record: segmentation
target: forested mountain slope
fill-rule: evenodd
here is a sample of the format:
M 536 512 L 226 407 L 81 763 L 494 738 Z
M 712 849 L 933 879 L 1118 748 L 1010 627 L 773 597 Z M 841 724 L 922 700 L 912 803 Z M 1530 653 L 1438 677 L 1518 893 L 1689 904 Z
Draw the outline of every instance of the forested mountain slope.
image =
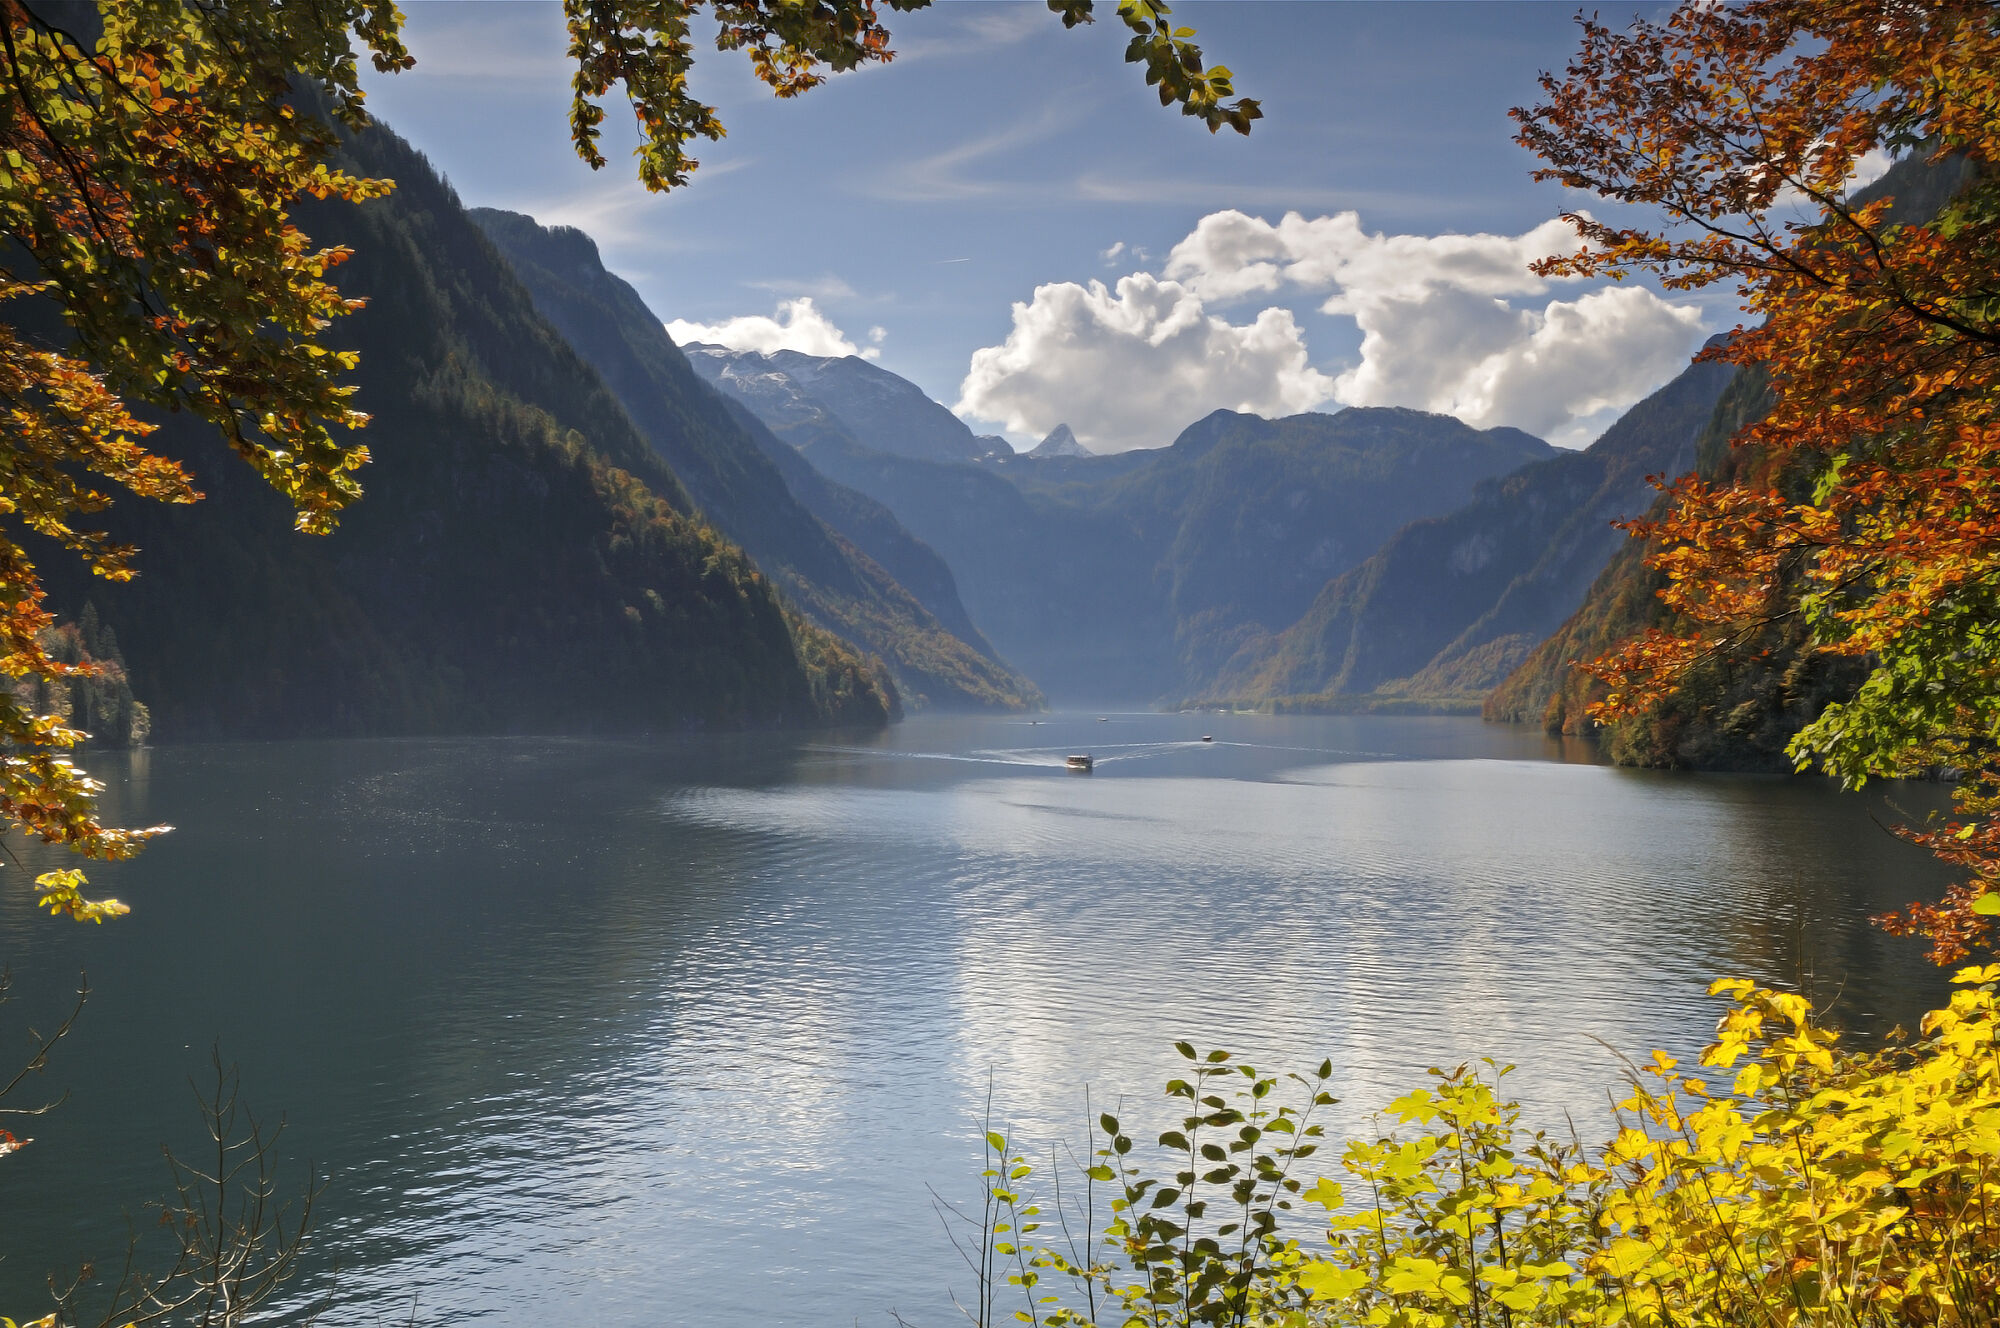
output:
M 1667 623 L 1659 575 L 1645 565 L 1646 545 L 1629 539 L 1591 587 L 1577 612 L 1525 659 L 1485 702 L 1489 720 L 1541 724 L 1552 732 L 1595 733 L 1612 756 L 1623 763 L 1713 769 L 1791 769 L 1783 750 L 1793 735 L 1832 702 L 1847 697 L 1867 674 L 1866 661 L 1811 652 L 1801 617 L 1794 613 L 1770 625 L 1738 658 L 1709 660 L 1693 673 L 1675 697 L 1646 714 L 1599 731 L 1586 712 L 1604 688 L 1575 666 L 1603 655 L 1620 642 Z M 1693 469 L 1716 483 L 1761 469 L 1765 458 L 1755 450 L 1731 446 L 1731 437 L 1769 408 L 1763 373 L 1745 368 L 1733 376 L 1699 442 Z M 1900 160 L 1880 181 L 1857 193 L 1857 202 L 1891 195 L 1891 220 L 1919 220 L 1933 216 L 1970 176 L 1963 159 L 1932 163 L 1918 156 Z M 1772 479 L 1800 502 L 1811 496 L 1813 477 L 1793 464 Z
M 157 441 L 187 459 L 208 499 L 190 508 L 162 508 L 127 499 L 106 515 L 112 533 L 141 546 L 139 579 L 125 585 L 89 581 L 66 556 L 45 558 L 54 606 L 72 614 L 93 601 L 126 653 L 133 690 L 152 707 L 155 734 L 167 738 L 472 731 L 637 730 L 729 725 L 883 723 L 896 706 L 889 682 L 841 641 L 793 616 L 747 558 L 695 514 L 684 490 L 596 375 L 536 312 L 528 294 L 426 161 L 379 127 L 348 142 L 349 168 L 398 181 L 391 198 L 361 206 L 306 206 L 299 220 L 317 242 L 351 245 L 356 256 L 339 271 L 342 292 L 370 299 L 367 309 L 336 324 L 331 340 L 362 352 L 357 403 L 372 414 L 365 496 L 324 539 L 294 533 L 289 509 L 205 430 L 171 419 Z
M 1610 522 L 1643 513 L 1653 496 L 1647 475 L 1682 472 L 1693 462 L 1695 442 L 1731 372 L 1725 365 L 1692 364 L 1672 382 L 1633 407 L 1589 448 L 1548 458 L 1480 485 L 1472 501 L 1455 512 L 1414 522 L 1400 530 L 1363 563 L 1326 585 L 1300 619 L 1276 636 L 1259 637 L 1238 651 L 1207 690 L 1204 699 L 1237 703 L 1352 704 L 1367 696 L 1385 704 L 1459 705 L 1472 708 L 1569 614 L 1625 538 Z
M 1850 693 L 1862 674 L 1858 661 L 1821 658 L 1802 651 L 1804 628 L 1796 617 L 1770 627 L 1755 656 L 1739 662 L 1717 660 L 1700 668 L 1677 697 L 1642 720 L 1620 723 L 1601 735 L 1610 754 L 1622 763 L 1741 770 L 1790 769 L 1782 751 L 1792 735 L 1830 702 Z M 1553 732 L 1584 734 L 1596 731 L 1585 710 L 1603 688 L 1575 665 L 1601 656 L 1618 643 L 1662 621 L 1659 574 L 1645 565 L 1646 545 L 1628 538 L 1589 590 L 1580 608 L 1490 695 L 1483 710 L 1488 720 L 1540 723 Z M 1745 369 L 1734 374 L 1698 445 L 1695 468 L 1709 479 L 1726 479 L 1750 458 L 1729 445 L 1730 436 L 1768 408 L 1763 375 Z
M 574 229 L 549 230 L 520 214 L 477 208 L 471 215 L 504 254 L 533 297 L 536 309 L 600 375 L 641 433 L 667 462 L 703 514 L 743 548 L 811 620 L 885 661 L 909 704 L 1018 710 L 1040 704 L 1038 691 L 996 658 L 965 614 L 947 568 L 880 508 L 857 495 L 843 495 L 753 420 L 745 420 L 696 374 L 634 289 L 604 268 L 593 241 Z M 926 588 L 922 598 L 904 586 L 868 550 L 872 545 Z M 843 524 L 857 529 L 859 540 L 845 535 Z
M 1850 694 L 1866 671 L 1860 661 L 1818 656 L 1805 650 L 1805 628 L 1797 616 L 1771 625 L 1747 659 L 1711 661 L 1696 670 L 1678 696 L 1646 716 L 1599 731 L 1586 712 L 1603 688 L 1576 665 L 1600 657 L 1621 641 L 1663 623 L 1659 574 L 1645 565 L 1646 544 L 1628 539 L 1591 587 L 1579 609 L 1490 695 L 1483 711 L 1490 721 L 1539 723 L 1552 732 L 1598 735 L 1610 755 L 1621 763 L 1723 770 L 1789 770 L 1783 749 L 1793 734 L 1831 702 Z M 1694 470 L 1712 480 L 1727 480 L 1757 458 L 1730 446 L 1729 439 L 1768 407 L 1764 375 L 1749 369 L 1734 374 L 1699 442 Z M 1811 486 L 1804 476 L 1783 481 L 1803 500 Z

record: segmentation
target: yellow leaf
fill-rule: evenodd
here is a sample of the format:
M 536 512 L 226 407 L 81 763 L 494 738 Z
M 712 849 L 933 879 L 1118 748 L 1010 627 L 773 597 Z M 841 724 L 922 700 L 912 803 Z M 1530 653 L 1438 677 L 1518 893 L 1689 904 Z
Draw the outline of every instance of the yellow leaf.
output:
M 1299 1285 L 1315 1300 L 1328 1303 L 1344 1300 L 1367 1283 L 1368 1275 L 1364 1270 L 1344 1267 L 1329 1262 L 1315 1261 L 1306 1264 L 1299 1272 Z

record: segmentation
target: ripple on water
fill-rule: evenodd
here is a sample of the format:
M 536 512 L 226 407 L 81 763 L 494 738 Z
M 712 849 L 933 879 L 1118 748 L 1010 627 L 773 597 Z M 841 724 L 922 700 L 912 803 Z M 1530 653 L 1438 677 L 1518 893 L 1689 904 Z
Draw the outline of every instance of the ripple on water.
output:
M 1649 776 L 1549 760 L 1539 739 L 1460 721 L 1156 716 L 1052 717 L 1045 727 L 1003 720 L 916 720 L 869 742 L 303 744 L 160 751 L 113 793 L 184 829 L 104 879 L 143 907 L 127 927 L 56 932 L 10 904 L 0 915 L 27 1004 L 89 967 L 98 992 L 64 1071 L 74 1096 L 11 1166 L 0 1295 L 27 1306 L 44 1269 L 120 1240 L 117 1213 L 158 1189 L 156 1143 L 191 1123 L 178 1086 L 214 1040 L 243 1065 L 249 1097 L 288 1113 L 287 1150 L 331 1162 L 324 1246 L 345 1268 L 332 1294 L 347 1313 L 445 1323 L 887 1324 L 889 1308 L 939 1323 L 960 1270 L 938 1227 L 930 1191 L 965 1193 L 985 1104 L 1026 1140 L 1081 1135 L 1085 1091 L 1143 1123 L 1181 1036 L 1284 1069 L 1334 1059 L 1346 1131 L 1437 1063 L 1489 1053 L 1523 1067 L 1516 1087 L 1540 1115 L 1595 1112 L 1614 1068 L 1593 1035 L 1624 1049 L 1696 1047 L 1715 1016 L 1700 987 L 1722 971 L 1845 985 L 1843 1011 L 1865 1026 L 1907 1017 L 1932 992 L 1916 955 L 1866 928 L 1865 915 L 1928 887 L 1924 864 L 1869 820 L 1878 805 L 1805 782 Z M 68 1226 L 25 1219 L 60 1206 L 85 1215 Z M 1087 749 L 1098 771 L 1071 776 L 1061 758 Z

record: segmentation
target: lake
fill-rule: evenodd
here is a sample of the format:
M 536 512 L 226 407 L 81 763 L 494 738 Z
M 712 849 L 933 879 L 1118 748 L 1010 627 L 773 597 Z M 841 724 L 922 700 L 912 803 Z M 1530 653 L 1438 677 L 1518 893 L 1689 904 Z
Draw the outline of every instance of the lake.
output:
M 261 1117 L 288 1121 L 282 1151 L 325 1169 L 318 1248 L 298 1295 L 332 1294 L 343 1321 L 709 1325 L 942 1325 L 956 1320 L 946 1288 L 969 1289 L 932 1204 L 972 1193 L 985 1110 L 1023 1139 L 1084 1141 L 1085 1099 L 1152 1121 L 1176 1037 L 1239 1051 L 1261 1067 L 1304 1070 L 1332 1058 L 1343 1133 L 1439 1065 L 1487 1054 L 1520 1066 L 1511 1083 L 1536 1119 L 1599 1123 L 1621 1051 L 1698 1051 L 1720 1009 L 1703 991 L 1720 974 L 1805 984 L 1860 1033 L 1914 1019 L 1944 987 L 1914 944 L 1880 935 L 1866 916 L 1938 889 L 1941 872 L 1881 824 L 1940 804 L 1935 787 L 1844 795 L 1823 781 L 1626 772 L 1539 735 L 1462 719 L 1089 714 L 1027 719 L 920 717 L 878 735 L 685 739 L 376 741 L 172 747 L 91 759 L 118 821 L 178 826 L 137 860 L 93 870 L 93 886 L 133 905 L 133 916 L 99 928 L 35 916 L 23 871 L 0 877 L 0 949 L 16 980 L 0 1029 L 8 1073 L 86 969 L 93 995 L 37 1089 L 70 1095 L 54 1113 L 11 1129 L 36 1141 L 1 1165 L 0 1313 L 40 1315 L 49 1270 L 122 1254 L 126 1219 L 167 1188 L 160 1144 L 190 1147 L 199 1127 L 188 1081 L 219 1047 Z M 1061 768 L 1075 750 L 1097 756 L 1094 774 Z M 32 871 L 57 858 L 17 848 Z

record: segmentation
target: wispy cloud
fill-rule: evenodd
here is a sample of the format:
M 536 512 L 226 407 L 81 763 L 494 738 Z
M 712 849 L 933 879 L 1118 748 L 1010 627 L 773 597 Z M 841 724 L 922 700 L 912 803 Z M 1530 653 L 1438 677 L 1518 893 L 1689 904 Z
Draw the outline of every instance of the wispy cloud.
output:
M 1092 172 L 1059 177 L 996 170 L 984 174 L 973 168 L 1056 137 L 1082 113 L 1073 107 L 1031 115 L 1013 125 L 930 156 L 898 164 L 857 185 L 857 191 L 868 198 L 892 203 L 939 203 L 975 201 L 1024 211 L 1081 202 L 1111 206 L 1167 206 L 1326 211 L 1356 208 L 1436 221 L 1440 225 L 1464 220 L 1481 211 L 1476 200 L 1410 191 L 1359 188 L 1345 185 L 1261 184 L 1198 179 L 1182 176 L 1113 176 Z
M 615 166 L 591 175 L 588 185 L 559 194 L 528 192 L 467 200 L 472 203 L 527 213 L 545 226 L 571 226 L 586 232 L 603 247 L 616 248 L 644 245 L 649 252 L 697 253 L 719 248 L 721 241 L 667 221 L 671 198 L 653 193 Z M 737 158 L 701 167 L 701 179 L 712 180 L 743 170 L 755 159 Z M 786 290 L 800 289 L 797 283 L 786 283 Z
M 1025 186 L 996 174 L 980 175 L 968 169 L 1049 140 L 1071 128 L 1087 110 L 1072 99 L 1059 98 L 1011 123 L 926 156 L 893 164 L 862 186 L 862 192 L 871 197 L 890 202 L 925 202 L 960 201 L 1011 196 Z
M 1046 34 L 1052 27 L 1060 33 L 1060 21 L 1042 5 L 1008 4 L 976 7 L 944 7 L 925 15 L 901 15 L 902 23 L 893 25 L 896 62 L 916 62 L 968 54 L 980 54 L 1018 45 L 1027 40 Z M 909 36 L 894 27 L 907 27 Z
M 777 278 L 748 280 L 742 284 L 749 288 L 787 295 L 801 295 L 820 300 L 851 300 L 859 298 L 858 293 L 849 283 L 837 275 L 828 274 L 816 278 L 802 279 Z
M 608 184 L 603 188 L 593 188 L 555 196 L 535 195 L 473 201 L 528 214 L 545 226 L 568 226 L 584 231 L 602 246 L 614 247 L 658 241 L 660 247 L 673 247 L 665 228 L 657 225 L 659 200 L 637 185 Z
M 1042 187 L 1068 197 L 1109 204 L 1140 204 L 1304 210 L 1358 209 L 1412 216 L 1429 216 L 1444 210 L 1467 210 L 1458 200 L 1429 193 L 1359 188 L 1342 185 L 1258 184 L 1196 179 L 1171 175 L 1155 177 L 1111 177 L 1093 173 Z
M 422 25 L 413 25 L 408 32 L 411 51 L 417 63 L 410 76 L 518 83 L 568 79 L 571 69 L 561 14 L 557 6 L 507 5 L 433 6 Z

